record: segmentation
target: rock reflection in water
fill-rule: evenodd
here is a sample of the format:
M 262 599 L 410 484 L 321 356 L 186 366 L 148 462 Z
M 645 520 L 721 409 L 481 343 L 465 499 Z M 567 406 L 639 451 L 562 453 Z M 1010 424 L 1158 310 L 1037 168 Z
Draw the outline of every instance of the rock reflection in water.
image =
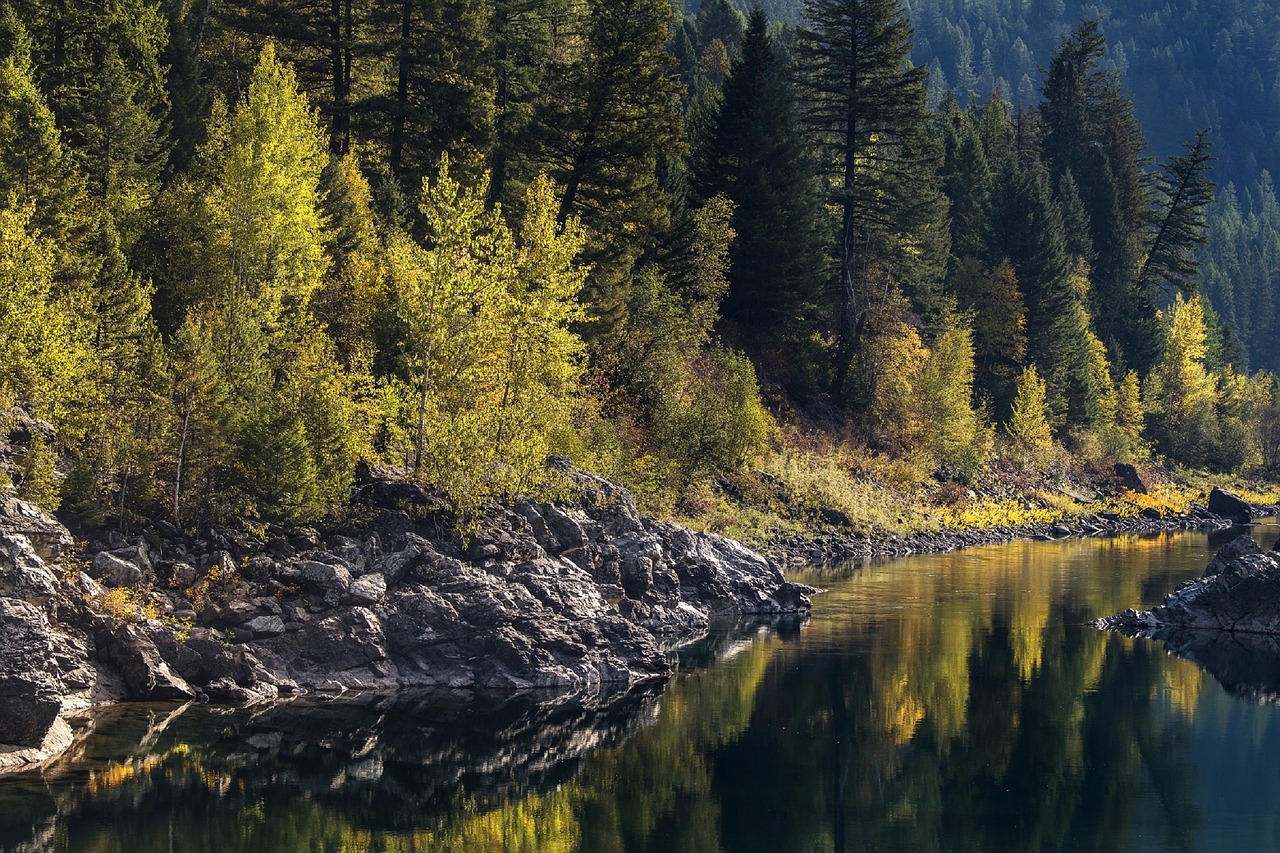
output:
M 326 836 L 313 823 L 327 819 L 344 824 L 343 845 L 349 833 L 440 825 L 459 809 L 477 810 L 551 788 L 573 779 L 583 758 L 593 750 L 622 742 L 655 715 L 663 684 L 652 683 L 633 689 L 567 693 L 524 693 L 507 696 L 433 693 L 394 697 L 372 696 L 326 702 L 298 702 L 253 709 L 156 706 L 117 707 L 95 717 L 67 756 L 45 772 L 0 789 L 0 850 L 102 849 L 109 850 L 165 849 L 176 832 L 181 850 L 296 849 L 292 844 Z
M 1172 629 L 1153 632 L 1150 638 L 1164 641 L 1166 650 L 1195 664 L 1215 678 L 1230 695 L 1264 703 L 1280 704 L 1280 638 L 1266 635 L 1203 630 Z

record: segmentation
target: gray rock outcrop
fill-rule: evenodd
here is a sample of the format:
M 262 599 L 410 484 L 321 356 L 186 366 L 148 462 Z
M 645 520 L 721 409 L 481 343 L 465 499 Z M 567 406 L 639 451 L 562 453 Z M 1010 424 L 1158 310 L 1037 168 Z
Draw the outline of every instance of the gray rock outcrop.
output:
M 491 509 L 470 541 L 459 541 L 429 493 L 393 478 L 370 478 L 357 495 L 362 525 L 292 534 L 207 530 L 197 537 L 141 537 L 131 542 L 114 533 L 86 555 L 87 573 L 55 564 L 73 540 L 57 521 L 14 498 L 0 503 L 0 743 L 0 767 L 41 760 L 65 745 L 63 715 L 93 703 L 123 700 L 249 702 L 309 691 L 504 688 L 633 683 L 670 674 L 669 647 L 701 637 L 714 616 L 732 613 L 782 614 L 807 611 L 811 588 L 787 582 L 776 564 L 733 541 L 641 515 L 631 494 L 613 482 L 574 470 L 562 459 L 548 463 L 582 496 L 568 505 L 525 500 Z
M 1214 486 L 1210 493 L 1207 507 L 1209 512 L 1227 519 L 1238 525 L 1249 525 L 1252 521 L 1252 509 L 1251 505 L 1232 492 Z
M 1238 634 L 1280 635 L 1280 553 L 1263 551 L 1249 535 L 1242 535 L 1223 545 L 1200 578 L 1183 582 L 1166 597 L 1163 605 L 1144 611 L 1131 610 L 1094 621 L 1094 627 L 1119 631 L 1134 636 L 1157 637 L 1171 630 L 1226 631 Z

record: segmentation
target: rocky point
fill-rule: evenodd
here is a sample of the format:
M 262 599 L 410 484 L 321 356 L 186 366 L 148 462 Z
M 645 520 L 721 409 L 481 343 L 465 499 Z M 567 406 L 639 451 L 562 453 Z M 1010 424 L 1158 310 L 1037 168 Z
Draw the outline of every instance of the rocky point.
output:
M 786 581 L 777 564 L 731 540 L 659 521 L 640 513 L 627 489 L 553 458 L 548 467 L 564 477 L 576 499 L 559 503 L 523 500 L 490 509 L 475 533 L 462 539 L 433 496 L 403 479 L 369 475 L 353 500 L 355 519 L 326 530 L 283 531 L 246 525 L 188 535 L 164 523 L 136 538 L 113 533 L 76 554 L 67 528 L 13 496 L 0 499 L 0 768 L 27 766 L 56 754 L 72 740 L 64 715 L 96 704 L 132 700 L 193 700 L 242 703 L 316 691 L 501 688 L 630 683 L 670 673 L 669 647 L 702 636 L 713 617 L 724 614 L 804 612 L 814 589 Z

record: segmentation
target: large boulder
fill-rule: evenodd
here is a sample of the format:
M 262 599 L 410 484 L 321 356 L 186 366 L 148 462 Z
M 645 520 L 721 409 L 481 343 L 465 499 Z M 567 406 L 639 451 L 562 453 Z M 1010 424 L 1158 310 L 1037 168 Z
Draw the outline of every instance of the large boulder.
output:
M 27 602 L 10 598 L 0 598 L 0 661 L 4 662 L 0 674 L 0 744 L 33 747 L 41 744 L 61 712 L 63 686 L 58 676 L 49 622 L 42 612 Z
M 1229 520 L 1236 524 L 1247 525 L 1252 522 L 1252 509 L 1251 505 L 1232 492 L 1214 486 L 1209 496 L 1208 505 L 1209 512 Z
M 1141 494 L 1149 494 L 1152 487 L 1148 477 L 1135 466 L 1128 463 L 1116 463 L 1114 471 L 1122 486 L 1134 492 Z
M 184 701 L 196 698 L 196 692 L 167 662 L 156 645 L 140 625 L 118 625 L 112 638 L 100 644 L 100 654 L 117 667 L 129 689 L 129 699 L 144 701 Z
M 108 552 L 101 552 L 94 556 L 90 569 L 90 575 L 108 587 L 119 588 L 125 588 L 136 587 L 142 584 L 144 577 L 143 573 L 136 563 L 122 558 Z
M 1263 551 L 1249 535 L 1242 535 L 1222 547 L 1199 579 L 1185 581 L 1166 597 L 1164 604 L 1147 611 L 1131 610 L 1093 622 L 1095 627 L 1141 636 L 1156 636 L 1173 629 L 1228 631 L 1245 634 L 1280 635 L 1280 553 Z

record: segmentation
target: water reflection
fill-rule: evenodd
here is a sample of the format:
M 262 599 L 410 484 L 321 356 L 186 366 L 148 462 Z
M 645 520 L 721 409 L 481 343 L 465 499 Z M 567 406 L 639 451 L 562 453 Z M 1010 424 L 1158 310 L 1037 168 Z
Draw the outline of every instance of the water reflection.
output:
M 1169 630 L 1155 632 L 1150 639 L 1163 641 L 1167 651 L 1194 663 L 1213 677 L 1229 694 L 1252 701 L 1276 704 L 1280 702 L 1280 642 L 1276 637 L 1252 634 L 1238 634 L 1225 631 Z
M 810 620 L 730 625 L 680 656 L 682 671 L 666 691 L 493 697 L 481 703 L 448 696 L 237 711 L 130 709 L 99 717 L 73 756 L 42 776 L 0 780 L 0 847 L 47 850 L 622 851 L 991 851 L 1260 849 L 1280 823 L 1280 770 L 1259 759 L 1260 751 L 1280 748 L 1277 708 L 1231 699 L 1187 660 L 1165 654 L 1158 644 L 1089 630 L 1087 620 L 1130 606 L 1154 603 L 1180 580 L 1199 573 L 1211 553 L 1203 535 L 1026 544 L 911 559 L 805 578 L 827 588 Z

